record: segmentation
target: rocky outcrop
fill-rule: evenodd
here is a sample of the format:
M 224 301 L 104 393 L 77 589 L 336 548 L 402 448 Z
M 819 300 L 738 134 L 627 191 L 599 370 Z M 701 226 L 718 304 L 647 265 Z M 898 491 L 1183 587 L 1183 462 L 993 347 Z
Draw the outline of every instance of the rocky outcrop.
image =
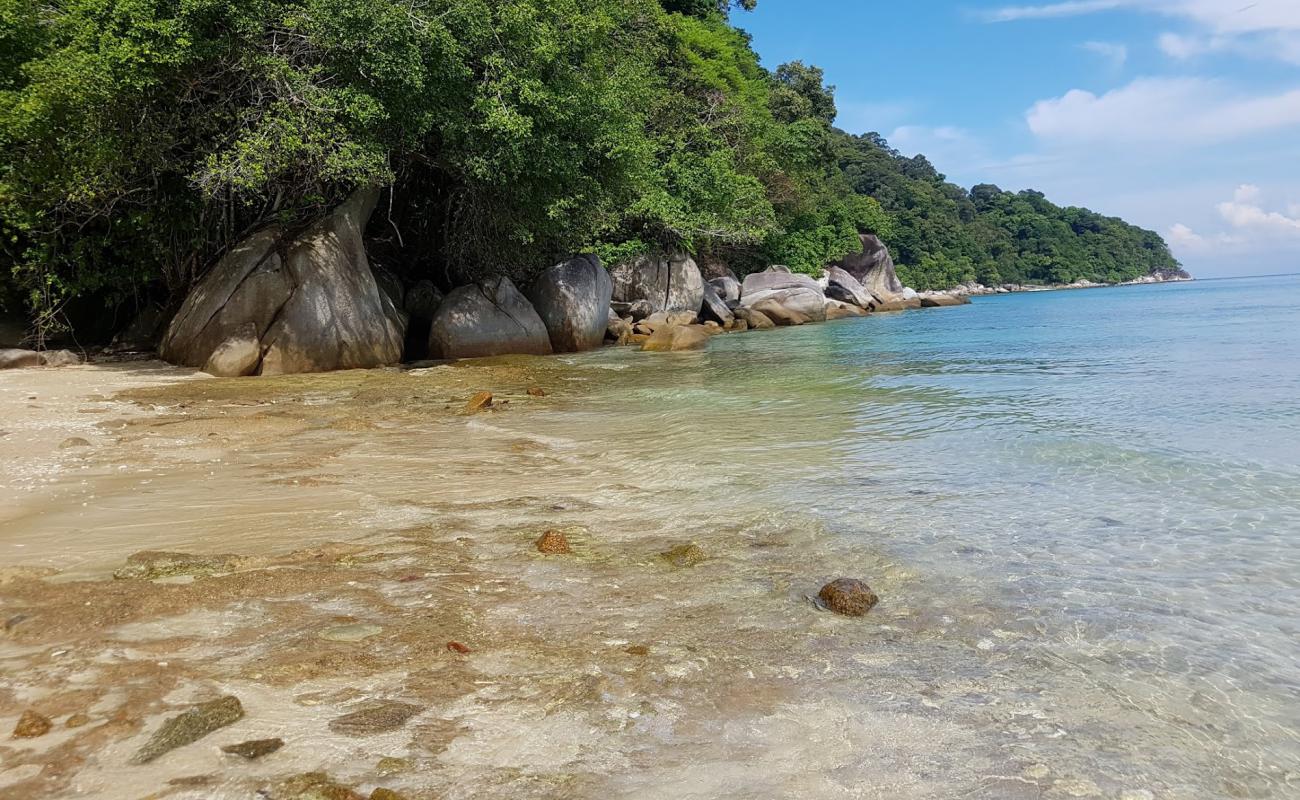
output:
M 724 327 L 734 322 L 735 316 L 731 309 L 718 294 L 711 283 L 704 285 L 704 298 L 701 309 L 700 317 L 706 320 L 714 320 Z
M 860 238 L 862 246 L 862 253 L 852 254 L 833 265 L 842 269 L 858 281 L 866 290 L 880 300 L 885 301 L 892 300 L 894 296 L 903 293 L 904 287 L 896 275 L 894 262 L 887 248 L 879 238 L 870 234 L 862 234 Z
M 699 312 L 703 299 L 704 280 L 696 263 L 688 255 L 681 254 L 668 257 L 643 256 L 629 262 L 615 266 L 610 272 L 613 283 L 613 301 L 634 303 L 645 300 L 650 313 L 661 311 L 682 311 Z
M 970 304 L 970 300 L 968 296 L 956 294 L 935 292 L 922 295 L 919 297 L 921 308 L 950 307 Z
M 724 302 L 731 303 L 739 302 L 742 290 L 742 285 L 737 278 L 730 276 L 726 276 L 711 279 L 709 283 L 718 295 Z
M 680 325 L 678 326 L 665 326 L 658 329 L 644 342 L 642 349 L 646 351 L 657 352 L 701 350 L 706 348 L 711 335 L 702 325 Z
M 548 331 L 552 349 L 556 352 L 574 352 L 594 349 L 600 346 L 605 336 L 613 288 L 612 278 L 595 255 L 580 255 L 548 268 L 529 287 L 527 296 Z
M 765 271 L 748 275 L 742 285 L 741 306 L 762 310 L 778 324 L 802 324 L 802 322 L 782 322 L 790 315 L 780 314 L 781 319 L 774 317 L 765 304 L 775 302 L 805 321 L 823 321 L 825 317 L 825 296 L 819 283 L 807 275 L 791 273 L 786 267 L 774 266 Z
M 863 309 L 872 309 L 879 301 L 851 274 L 838 266 L 830 266 L 826 272 L 827 286 L 825 293 L 828 298 L 845 303 L 851 304 Z
M 860 317 L 868 315 L 866 310 L 855 305 L 834 300 L 827 300 L 826 304 L 825 317 L 827 321 L 846 318 Z
M 480 283 L 459 287 L 447 295 L 431 322 L 428 349 L 431 357 L 444 359 L 481 357 L 509 354 L 545 355 L 553 352 L 547 327 L 534 308 L 507 277 L 497 277 Z
M 775 323 L 771 319 L 761 312 L 751 308 L 740 307 L 735 310 L 736 320 L 742 321 L 747 325 L 746 329 L 759 330 L 770 330 L 776 327 Z
M 13 369 L 42 366 L 41 356 L 39 352 L 22 349 L 1 349 L 0 354 L 0 370 Z
M 767 297 L 750 307 L 753 311 L 761 313 L 776 325 L 781 327 L 803 325 L 812 321 L 809 317 L 788 307 L 773 297 Z
M 403 318 L 387 296 L 381 292 L 370 269 L 362 238 L 363 230 L 378 197 L 378 190 L 360 190 L 323 220 L 293 237 L 276 225 L 257 232 L 233 248 L 192 291 L 169 326 L 159 351 L 165 361 L 200 368 L 220 376 L 288 374 L 375 367 L 399 362 L 402 352 Z

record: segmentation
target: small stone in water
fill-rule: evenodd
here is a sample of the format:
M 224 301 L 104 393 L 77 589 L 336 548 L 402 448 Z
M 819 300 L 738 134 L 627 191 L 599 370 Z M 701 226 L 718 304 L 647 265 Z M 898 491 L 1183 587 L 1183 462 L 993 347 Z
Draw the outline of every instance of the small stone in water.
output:
M 239 556 L 229 554 L 217 555 L 205 555 L 157 551 L 142 551 L 129 556 L 125 565 L 114 573 L 114 579 L 153 579 L 181 575 L 205 575 L 221 572 L 229 572 L 237 569 L 241 560 Z
M 468 402 L 465 409 L 467 413 L 474 413 L 488 409 L 493 406 L 493 395 L 491 392 L 481 391 L 472 396 Z
M 351 736 L 363 736 L 386 732 L 401 728 L 406 722 L 422 710 L 419 706 L 398 702 L 382 702 L 335 719 L 328 726 L 333 732 Z
M 81 437 L 71 437 L 66 439 L 60 444 L 60 448 L 63 449 L 84 448 L 93 446 L 89 441 Z
M 452 641 L 447 643 L 447 649 L 450 651 L 462 654 L 468 654 L 472 652 L 470 648 L 460 642 Z
M 325 772 L 313 772 L 292 777 L 276 784 L 270 795 L 271 800 L 364 800 L 363 796 L 349 788 L 332 780 Z
M 1155 800 L 1155 795 L 1151 791 L 1143 789 L 1134 790 L 1131 789 L 1120 792 L 1119 800 Z
M 673 567 L 683 568 L 692 567 L 706 560 L 706 553 L 697 545 L 692 543 L 675 547 L 661 554 Z
M 369 800 L 405 800 L 404 796 L 390 789 L 380 787 L 373 790 L 370 796 Z
M 545 554 L 555 555 L 556 554 L 570 554 L 572 551 L 567 539 L 562 532 L 555 530 L 548 530 L 543 535 L 536 543 L 537 550 Z
M 648 646 L 643 645 L 634 645 L 627 647 L 625 652 L 631 655 L 638 656 L 648 656 L 650 651 Z
M 221 750 L 226 753 L 240 756 L 246 759 L 253 760 L 277 751 L 285 744 L 281 738 L 270 738 L 272 739 L 252 740 L 222 747 Z
M 376 770 L 379 774 L 387 776 L 407 772 L 412 768 L 412 764 L 409 759 L 396 757 L 382 757 L 377 764 Z
M 528 387 L 527 393 L 529 396 L 536 397 L 543 397 L 547 396 L 547 392 L 539 386 Z
M 148 763 L 176 748 L 193 743 L 216 730 L 236 722 L 244 716 L 244 710 L 238 698 L 230 695 L 191 708 L 167 721 L 163 725 L 132 759 L 132 763 L 139 765 Z
M 848 616 L 865 616 L 880 600 L 867 584 L 859 580 L 847 578 L 841 578 L 824 585 L 817 596 L 827 608 L 836 613 Z
M 77 713 L 69 717 L 65 722 L 65 727 L 73 729 L 85 726 L 91 722 L 91 718 L 87 715 L 83 713 Z
M 382 632 L 383 628 L 377 625 L 363 624 L 349 624 L 330 628 L 320 633 L 318 637 L 330 641 L 352 643 L 361 641 L 377 635 Z
M 49 732 L 52 726 L 50 719 L 32 710 L 27 710 L 22 714 L 13 731 L 13 738 L 18 739 L 36 738 L 44 735 Z

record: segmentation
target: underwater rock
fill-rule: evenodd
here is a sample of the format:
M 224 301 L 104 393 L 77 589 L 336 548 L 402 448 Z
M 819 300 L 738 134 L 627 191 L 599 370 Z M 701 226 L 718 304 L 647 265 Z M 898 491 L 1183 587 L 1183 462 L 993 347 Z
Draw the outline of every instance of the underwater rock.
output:
M 746 323 L 747 329 L 760 330 L 770 330 L 775 328 L 776 324 L 772 319 L 762 312 L 752 308 L 741 307 L 734 310 L 735 315 L 738 321 L 742 321 Z
M 67 728 L 72 729 L 83 727 L 92 721 L 88 715 L 83 713 L 77 713 L 70 716 L 64 723 Z
M 539 552 L 550 555 L 566 554 L 570 554 L 572 551 L 567 539 L 563 533 L 557 530 L 547 530 L 536 543 L 536 547 Z
M 377 635 L 383 631 L 382 627 L 376 625 L 356 623 L 337 626 L 326 629 L 318 634 L 319 638 L 329 641 L 348 643 L 359 642 Z
M 393 790 L 382 787 L 377 787 L 371 794 L 369 800 L 406 800 L 405 796 L 400 794 Z
M 11 736 L 16 739 L 28 739 L 42 736 L 49 732 L 52 727 L 52 723 L 50 719 L 32 710 L 25 710 L 19 719 Z
M 114 572 L 114 578 L 119 580 L 134 579 L 153 579 L 181 575 L 205 575 L 236 570 L 241 560 L 240 556 L 230 554 L 206 555 L 161 551 L 141 551 L 128 557 L 126 565 Z
M 878 602 L 879 598 L 866 583 L 856 579 L 841 578 L 824 585 L 817 596 L 830 611 L 847 616 L 865 616 Z
M 132 763 L 139 765 L 148 763 L 172 750 L 192 743 L 217 730 L 243 718 L 244 710 L 238 698 L 230 695 L 192 707 L 167 721 L 137 753 L 132 759 Z
M 527 389 L 528 396 L 535 397 L 546 397 L 548 393 L 541 387 L 537 386 L 532 386 Z
M 344 785 L 336 782 L 323 772 L 314 772 L 298 775 L 281 781 L 273 786 L 269 794 L 269 800 L 366 800 L 363 796 Z
M 60 449 L 70 449 L 92 447 L 91 442 L 81 437 L 71 437 L 64 440 L 60 445 Z
M 240 756 L 249 760 L 253 760 L 274 752 L 283 747 L 284 741 L 278 737 L 269 739 L 252 740 L 236 744 L 228 745 L 221 748 L 222 752 Z
M 654 352 L 687 351 L 705 349 L 711 336 L 703 326 L 695 325 L 680 325 L 682 326 L 658 328 L 642 345 L 643 351 Z
M 390 756 L 381 757 L 376 766 L 376 772 L 384 777 L 411 771 L 410 770 L 414 767 L 410 759 Z
M 668 563 L 677 568 L 687 568 L 695 566 L 708 559 L 706 553 L 697 544 L 691 543 L 677 546 L 661 554 Z
M 329 727 L 332 732 L 350 736 L 367 736 L 399 729 L 409 720 L 421 711 L 421 707 L 412 704 L 393 701 L 380 701 L 362 709 L 337 718 L 330 722 Z
M 472 396 L 466 405 L 465 410 L 468 413 L 475 413 L 489 409 L 493 406 L 493 395 L 491 392 L 481 391 Z

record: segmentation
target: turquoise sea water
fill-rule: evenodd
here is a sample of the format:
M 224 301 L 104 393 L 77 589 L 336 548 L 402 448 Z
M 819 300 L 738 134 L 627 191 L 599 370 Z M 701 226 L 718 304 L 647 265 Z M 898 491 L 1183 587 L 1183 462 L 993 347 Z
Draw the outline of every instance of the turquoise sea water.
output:
M 905 613 L 915 627 L 881 650 L 885 665 L 859 686 L 862 704 L 937 685 L 944 717 L 986 735 L 989 749 L 1068 767 L 1075 783 L 1004 776 L 979 784 L 976 796 L 1019 797 L 1055 785 L 1062 796 L 1097 796 L 1176 797 L 1300 797 L 1300 276 L 987 297 L 961 308 L 888 315 L 766 334 L 718 337 L 706 355 L 659 358 L 607 351 L 573 361 L 609 374 L 576 427 L 570 413 L 561 432 L 595 431 L 673 489 L 661 508 L 698 524 L 701 505 L 723 520 L 733 511 L 767 508 L 814 521 L 907 571 Z

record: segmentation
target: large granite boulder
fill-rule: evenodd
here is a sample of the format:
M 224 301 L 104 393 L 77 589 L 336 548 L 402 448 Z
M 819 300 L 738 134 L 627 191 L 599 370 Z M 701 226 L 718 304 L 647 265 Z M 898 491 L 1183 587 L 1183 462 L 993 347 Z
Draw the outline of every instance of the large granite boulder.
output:
M 508 278 L 498 277 L 452 290 L 440 305 L 431 323 L 428 349 L 431 357 L 444 359 L 481 357 L 509 354 L 547 355 L 553 352 L 548 329 L 533 307 Z
M 751 308 L 740 307 L 734 310 L 738 322 L 744 322 L 746 325 L 746 330 L 770 330 L 776 327 L 775 323 L 771 319 L 761 312 Z
M 922 308 L 949 307 L 971 304 L 968 296 L 950 293 L 932 292 L 919 297 Z
M 0 370 L 34 367 L 42 366 L 41 354 L 36 351 L 14 348 L 0 349 Z
M 863 252 L 847 256 L 834 265 L 842 269 L 853 277 L 870 293 L 882 301 L 890 301 L 905 290 L 896 274 L 893 259 L 884 243 L 876 235 L 864 234 L 860 236 Z
M 839 267 L 831 266 L 826 270 L 827 286 L 825 293 L 828 298 L 841 302 L 851 304 L 863 309 L 872 309 L 878 301 L 854 276 Z
M 358 191 L 332 213 L 300 234 L 292 235 L 275 225 L 247 237 L 222 258 L 186 299 L 169 326 L 159 349 L 163 359 L 223 376 L 288 374 L 375 367 L 399 362 L 402 353 L 403 321 L 399 311 L 379 288 L 369 266 L 362 235 L 378 196 L 376 188 Z
M 579 255 L 549 268 L 540 275 L 529 288 L 527 296 L 548 331 L 552 348 L 556 352 L 576 352 L 600 347 L 606 334 L 613 284 L 610 276 L 596 255 Z
M 768 301 L 773 301 L 809 321 L 825 321 L 825 296 L 819 283 L 809 276 L 790 272 L 787 267 L 775 266 L 765 271 L 747 275 L 742 285 L 741 306 L 755 308 Z M 774 318 L 773 322 L 783 323 Z
M 734 277 L 727 276 L 712 279 L 708 282 L 722 300 L 730 303 L 739 302 L 742 290 L 742 285 L 740 281 Z
M 615 266 L 610 272 L 613 283 L 613 301 L 633 303 L 644 300 L 650 313 L 661 311 L 683 311 L 698 312 L 703 301 L 704 280 L 696 263 L 687 255 L 680 254 L 669 257 L 642 256 L 630 262 Z
M 849 318 L 866 316 L 868 312 L 864 309 L 854 304 L 833 300 L 827 300 L 825 311 L 827 321 Z
M 696 325 L 665 326 L 655 331 L 643 344 L 642 349 L 649 352 L 669 352 L 701 350 L 707 348 L 711 335 L 704 326 Z
M 704 286 L 704 300 L 700 312 L 700 318 L 704 320 L 714 320 L 725 327 L 734 321 L 735 317 L 733 312 L 715 290 L 710 282 Z
M 754 304 L 751 310 L 762 314 L 778 326 L 794 326 L 806 324 L 814 320 L 807 316 L 786 306 L 773 297 L 767 297 Z M 824 308 L 822 314 L 824 320 Z

